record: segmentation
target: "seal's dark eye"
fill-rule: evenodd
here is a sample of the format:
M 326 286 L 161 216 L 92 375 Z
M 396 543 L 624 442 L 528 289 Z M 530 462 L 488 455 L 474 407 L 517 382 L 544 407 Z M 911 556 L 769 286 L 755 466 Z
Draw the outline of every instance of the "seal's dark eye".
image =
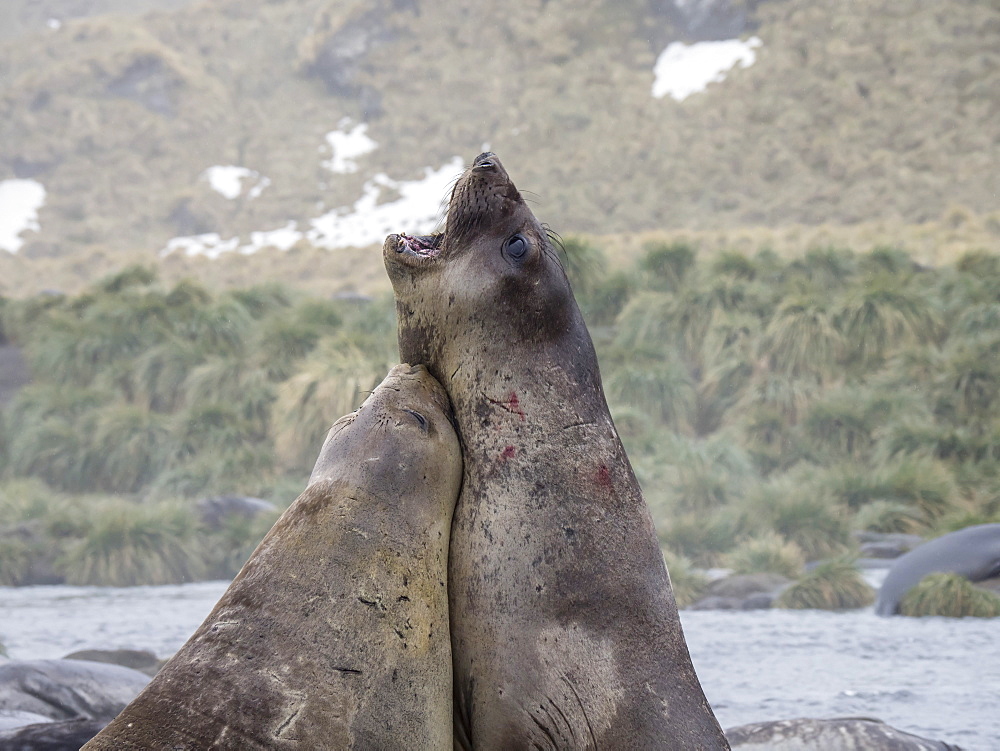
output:
M 505 252 L 512 260 L 519 261 L 523 259 L 528 250 L 528 242 L 522 235 L 517 234 L 507 240 L 504 247 Z
M 403 411 L 411 415 L 424 431 L 426 432 L 428 427 L 428 423 L 426 418 L 418 412 L 410 409 L 404 409 Z

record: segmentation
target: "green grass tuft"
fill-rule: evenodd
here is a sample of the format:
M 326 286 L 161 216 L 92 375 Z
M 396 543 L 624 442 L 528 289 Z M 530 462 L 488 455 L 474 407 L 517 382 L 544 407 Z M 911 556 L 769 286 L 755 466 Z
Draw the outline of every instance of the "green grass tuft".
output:
M 793 609 L 812 609 L 835 610 L 857 609 L 871 605 L 874 601 L 874 592 L 861 576 L 850 559 L 840 558 L 824 562 L 807 573 L 781 594 L 775 603 L 775 607 Z
M 204 570 L 196 542 L 196 520 L 191 511 L 175 503 L 140 505 L 120 499 L 108 499 L 87 510 L 89 523 L 83 537 L 68 545 L 64 554 L 57 564 L 68 584 L 79 585 L 128 586 L 143 584 L 165 584 L 192 581 L 200 578 Z
M 899 611 L 901 615 L 912 616 L 982 617 L 989 618 L 1000 617 L 1000 596 L 976 587 L 966 578 L 957 574 L 937 573 L 926 577 L 906 594 L 900 604 Z
M 793 542 L 788 541 L 776 532 L 765 532 L 749 538 L 740 543 L 724 557 L 725 563 L 736 574 L 765 573 L 776 573 L 791 578 L 796 578 L 804 568 L 805 557 L 801 548 Z

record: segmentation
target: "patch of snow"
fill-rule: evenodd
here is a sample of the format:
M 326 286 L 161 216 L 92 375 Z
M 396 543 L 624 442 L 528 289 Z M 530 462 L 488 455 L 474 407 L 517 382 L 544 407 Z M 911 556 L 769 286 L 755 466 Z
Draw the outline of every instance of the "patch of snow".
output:
M 438 224 L 442 213 L 442 199 L 446 197 L 449 185 L 462 170 L 463 161 L 457 156 L 437 170 L 426 168 L 424 178 L 413 181 L 394 181 L 382 172 L 365 183 L 362 196 L 350 207 L 340 207 L 310 221 L 312 228 L 305 235 L 316 246 L 330 249 L 346 247 L 362 247 L 380 242 L 389 233 L 427 234 Z M 393 189 L 401 195 L 392 202 L 377 204 L 383 188 Z
M 679 42 L 671 43 L 659 56 L 654 67 L 654 81 L 651 94 L 658 99 L 669 94 L 675 100 L 682 101 L 692 94 L 703 91 L 709 83 L 723 81 L 730 70 L 737 65 L 745 69 L 756 61 L 755 50 L 763 45 L 759 37 L 752 37 L 745 41 L 737 39 L 718 41 L 701 42 L 690 45 Z
M 300 231 L 296 222 L 290 221 L 285 227 L 270 231 L 250 233 L 250 242 L 241 246 L 239 236 L 223 241 L 218 233 L 172 238 L 160 253 L 161 258 L 179 251 L 189 256 L 202 255 L 215 259 L 224 253 L 236 251 L 248 255 L 270 246 L 286 252 L 304 237 L 316 246 L 327 249 L 368 246 L 380 243 L 389 233 L 428 234 L 439 224 L 442 214 L 442 200 L 447 198 L 448 189 L 463 167 L 461 158 L 456 156 L 438 170 L 426 168 L 423 179 L 411 181 L 397 181 L 380 172 L 364 184 L 362 196 L 352 205 L 332 210 L 310 221 L 311 228 L 305 232 Z M 392 189 L 400 195 L 396 200 L 378 203 L 384 189 Z
M 256 184 L 251 189 L 248 193 L 247 196 L 249 200 L 253 200 L 261 195 L 265 189 L 271 185 L 271 180 L 265 176 L 261 176 Z
M 259 231 L 251 232 L 249 244 L 239 247 L 241 254 L 250 255 L 264 248 L 275 248 L 281 251 L 288 251 L 303 237 L 303 233 L 299 232 L 295 221 L 290 221 L 285 227 L 270 231 Z
M 225 253 L 234 251 L 238 248 L 240 241 L 239 236 L 223 241 L 218 233 L 208 233 L 200 235 L 172 238 L 160 253 L 160 257 L 164 257 L 178 250 L 188 256 L 204 255 L 211 259 L 215 259 Z
M 377 143 L 367 136 L 366 132 L 368 127 L 365 123 L 357 124 L 351 129 L 347 131 L 350 121 L 348 117 L 339 122 L 339 130 L 330 131 L 325 137 L 331 153 L 331 158 L 321 163 L 323 167 L 335 173 L 348 174 L 357 172 L 358 168 L 356 158 L 373 151 L 377 148 Z
M 11 179 L 0 181 L 0 249 L 15 254 L 19 251 L 25 242 L 20 236 L 25 231 L 39 232 L 40 228 L 37 211 L 45 204 L 46 190 L 41 183 L 28 179 Z
M 61 28 L 62 24 L 61 20 L 54 18 L 49 18 L 46 22 L 47 28 L 54 30 L 58 30 Z
M 254 183 L 247 195 L 248 199 L 253 199 L 259 196 L 271 183 L 270 179 L 262 176 L 257 172 L 244 167 L 229 165 L 223 166 L 217 165 L 206 169 L 199 177 L 208 181 L 211 188 L 229 200 L 233 200 L 239 197 L 244 191 L 244 181 Z

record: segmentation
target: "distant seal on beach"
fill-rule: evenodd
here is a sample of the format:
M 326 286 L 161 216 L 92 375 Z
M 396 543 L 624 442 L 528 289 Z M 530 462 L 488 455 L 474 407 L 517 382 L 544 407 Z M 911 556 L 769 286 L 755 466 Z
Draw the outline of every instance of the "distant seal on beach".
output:
M 807 718 L 749 724 L 727 729 L 726 734 L 734 751 L 962 751 L 959 747 L 947 743 L 922 738 L 896 729 L 878 720 L 866 718 L 811 719 Z
M 14 729 L 0 730 L 0 751 L 78 751 L 84 744 L 95 736 L 105 725 L 105 721 L 88 719 L 77 719 L 26 725 Z
M 41 659 L 37 660 L 13 660 L 0 664 L 0 714 L 27 713 L 57 721 L 81 719 L 109 722 L 149 683 L 149 676 L 124 666 L 71 659 Z M 21 725 L 35 721 L 30 719 Z
M 532 214 L 494 153 L 483 153 L 459 179 L 452 193 L 444 234 L 424 237 L 389 235 L 383 246 L 384 262 L 396 293 L 401 356 L 427 365 L 451 396 L 464 452 L 465 476 L 452 530 L 449 577 L 456 706 L 456 747 L 468 749 L 722 749 L 729 748 L 694 673 L 651 518 L 607 408 L 592 342 L 550 238 Z
M 915 586 L 926 576 L 933 573 L 957 573 L 976 583 L 1000 575 L 1000 522 L 973 526 L 949 533 L 920 545 L 895 560 L 878 593 L 875 610 L 878 615 L 892 615 L 897 613 L 900 603 L 908 591 Z
M 423 367 L 396 366 L 356 412 L 334 423 L 307 488 L 274 525 L 203 624 L 146 688 L 86 749 L 310 749 L 452 749 L 452 685 L 446 585 L 449 531 L 462 473 L 461 449 L 450 421 L 447 395 Z

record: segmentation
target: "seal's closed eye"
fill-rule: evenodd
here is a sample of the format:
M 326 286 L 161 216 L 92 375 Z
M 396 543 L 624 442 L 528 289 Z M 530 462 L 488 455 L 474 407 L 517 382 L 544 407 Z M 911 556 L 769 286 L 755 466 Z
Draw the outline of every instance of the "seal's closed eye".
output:
M 426 433 L 428 429 L 428 422 L 425 416 L 411 409 L 405 408 L 402 411 L 412 416 L 422 429 Z

